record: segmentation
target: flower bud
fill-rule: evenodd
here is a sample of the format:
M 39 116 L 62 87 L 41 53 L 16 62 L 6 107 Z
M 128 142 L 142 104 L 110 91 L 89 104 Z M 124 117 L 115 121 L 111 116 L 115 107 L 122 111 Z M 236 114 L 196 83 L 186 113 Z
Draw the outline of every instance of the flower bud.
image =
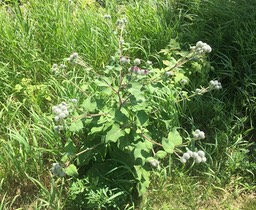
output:
M 155 159 L 151 160 L 148 162 L 152 165 L 150 166 L 156 167 L 161 163 L 157 160 Z
M 187 152 L 183 154 L 183 158 L 187 160 L 190 158 L 190 154 Z
M 59 116 L 55 116 L 54 119 L 57 123 L 60 119 Z
M 126 64 L 127 59 L 125 57 L 121 57 L 120 60 L 120 64 L 123 65 L 121 64 Z
M 137 66 L 141 64 L 141 62 L 139 58 L 136 58 L 134 61 L 134 65 Z
M 197 152 L 198 154 L 201 158 L 205 157 L 205 152 L 201 150 L 200 150 Z
M 200 161 L 204 163 L 208 160 L 207 159 L 206 157 L 202 157 L 202 161 Z
M 106 19 L 111 19 L 111 15 L 107 14 L 106 13 L 103 17 Z
M 71 102 L 75 104 L 77 103 L 77 99 L 76 98 L 72 98 L 74 99 L 71 99 Z
M 147 63 L 150 67 L 152 65 L 152 61 L 149 61 L 148 59 Z
M 184 157 L 181 157 L 180 160 L 184 165 L 187 161 Z
M 201 163 L 202 162 L 202 158 L 199 156 L 198 155 L 195 159 L 196 164 L 197 163 Z

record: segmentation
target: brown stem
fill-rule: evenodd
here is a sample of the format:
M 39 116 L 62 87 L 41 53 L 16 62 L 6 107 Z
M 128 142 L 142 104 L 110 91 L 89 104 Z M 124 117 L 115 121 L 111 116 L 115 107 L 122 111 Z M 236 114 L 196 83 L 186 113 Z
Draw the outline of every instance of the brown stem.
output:
M 99 114 L 89 114 L 81 115 L 75 118 L 74 118 L 72 122 L 73 122 L 79 119 L 88 118 L 99 116 L 103 116 L 106 114 L 102 114 L 98 113 Z
M 86 149 L 76 154 L 75 157 L 76 157 L 90 150 L 92 150 L 99 146 L 99 145 L 104 144 L 102 142 L 98 144 L 97 144 L 94 146 Z
M 146 136 L 147 135 L 142 134 L 142 135 L 144 138 L 152 143 L 157 145 L 163 147 L 162 144 L 159 143 L 153 140 Z

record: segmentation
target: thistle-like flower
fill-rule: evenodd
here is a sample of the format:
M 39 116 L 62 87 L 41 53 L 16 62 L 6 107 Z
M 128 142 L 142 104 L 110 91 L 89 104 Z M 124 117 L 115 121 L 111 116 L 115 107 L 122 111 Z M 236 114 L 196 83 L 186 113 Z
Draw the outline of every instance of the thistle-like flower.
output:
M 209 88 L 213 90 L 216 89 L 214 90 L 218 90 L 222 88 L 222 86 L 220 82 L 216 80 L 211 80 L 209 83 Z
M 75 52 L 71 54 L 67 59 L 69 62 L 74 63 L 78 57 L 78 53 Z
M 188 151 L 184 153 L 182 157 L 181 156 L 180 161 L 184 164 L 191 158 L 193 158 L 196 163 L 206 162 L 207 159 L 206 159 L 204 151 L 200 150 L 197 152 L 193 152 L 189 150 Z
M 205 137 L 205 133 L 202 131 L 198 129 L 197 129 L 193 132 L 193 136 L 195 140 L 198 140 L 206 138 Z
M 137 66 L 141 64 L 141 62 L 139 58 L 136 58 L 134 61 L 134 65 Z
M 53 163 L 52 166 L 51 171 L 53 175 L 63 177 L 66 175 L 65 171 L 64 171 L 62 166 L 58 163 Z
M 67 117 L 69 114 L 68 108 L 66 103 L 64 102 L 62 102 L 62 103 L 56 106 L 54 106 L 52 107 L 52 111 L 55 115 L 54 120 L 57 122 Z
M 212 48 L 207 44 L 201 41 L 198 41 L 196 44 L 196 46 L 191 47 L 191 50 L 195 51 L 196 54 L 200 54 L 209 53 L 212 51 Z

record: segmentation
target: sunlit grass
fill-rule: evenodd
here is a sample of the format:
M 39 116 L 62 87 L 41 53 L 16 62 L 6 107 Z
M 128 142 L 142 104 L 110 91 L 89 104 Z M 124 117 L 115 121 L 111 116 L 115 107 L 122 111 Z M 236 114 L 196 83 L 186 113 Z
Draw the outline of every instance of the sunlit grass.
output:
M 65 145 L 66 141 L 65 137 L 54 132 L 51 111 L 51 106 L 67 99 L 74 98 L 79 100 L 86 97 L 87 82 L 90 78 L 90 68 L 83 68 L 76 66 L 66 73 L 71 79 L 56 77 L 52 74 L 51 65 L 65 63 L 66 58 L 73 52 L 77 52 L 84 58 L 86 65 L 91 66 L 98 71 L 109 62 L 109 58 L 116 52 L 118 44 L 115 34 L 116 20 L 121 17 L 126 17 L 128 21 L 124 38 L 132 47 L 128 55 L 132 58 L 139 57 L 153 61 L 155 65 L 161 65 L 159 50 L 167 46 L 171 38 L 183 38 L 189 36 L 188 31 L 179 30 L 197 17 L 188 12 L 179 16 L 170 15 L 168 12 L 175 14 L 172 1 L 131 1 L 120 5 L 112 1 L 106 1 L 106 8 L 102 8 L 93 3 L 84 1 L 43 1 L 31 0 L 20 7 L 16 5 L 0 6 L 0 86 L 1 90 L 0 99 L 0 116 L 1 120 L 0 133 L 0 209 L 10 209 L 19 208 L 30 209 L 69 209 L 70 203 L 65 201 L 69 196 L 69 180 L 65 184 L 63 179 L 55 180 L 50 171 L 52 163 L 58 161 Z M 233 94 L 229 84 L 224 84 L 224 89 L 222 93 L 217 93 L 217 101 L 211 94 L 205 98 L 198 97 L 178 107 L 181 116 L 179 120 L 183 126 L 189 129 L 200 126 L 211 131 L 208 139 L 196 146 L 207 150 L 207 157 L 209 161 L 206 166 L 184 167 L 175 159 L 176 166 L 173 170 L 165 169 L 153 172 L 151 187 L 140 203 L 131 198 L 128 202 L 126 209 L 131 209 L 138 205 L 140 209 L 213 209 L 218 206 L 222 209 L 254 209 L 256 205 L 254 201 L 255 183 L 255 157 L 247 155 L 255 151 L 254 147 L 255 141 L 248 142 L 244 138 L 254 125 L 253 120 L 255 108 L 253 104 L 255 100 L 253 88 L 255 84 L 254 77 L 248 77 L 244 86 L 246 91 L 238 87 L 241 94 L 229 104 L 225 104 L 225 95 Z M 215 76 L 219 77 L 224 76 L 234 87 L 238 82 L 234 76 L 238 69 L 233 64 L 229 53 L 222 55 L 222 31 L 216 32 L 216 36 L 212 41 L 205 31 L 204 35 L 205 41 L 211 41 L 218 50 L 213 61 L 219 68 Z M 251 59 L 249 64 L 246 56 L 255 55 L 255 47 L 250 48 L 249 43 L 255 43 L 249 23 L 243 25 L 246 30 L 238 30 L 234 40 L 242 54 L 238 56 L 240 62 L 238 66 L 248 70 L 244 74 L 254 75 L 253 70 L 255 65 Z M 197 11 L 199 5 L 195 2 L 192 9 L 187 11 Z M 245 109 L 249 116 L 239 115 L 240 110 Z M 112 19 L 108 20 L 104 18 L 104 14 L 110 14 Z M 102 188 L 100 192 L 95 191 L 103 196 L 106 189 Z M 198 39 L 195 30 L 192 38 Z M 238 197 L 242 203 L 234 202 Z M 242 109 L 240 98 L 244 101 Z M 250 128 L 247 122 L 252 123 Z M 191 39 L 186 42 L 191 43 Z M 132 197 L 137 195 L 128 195 Z

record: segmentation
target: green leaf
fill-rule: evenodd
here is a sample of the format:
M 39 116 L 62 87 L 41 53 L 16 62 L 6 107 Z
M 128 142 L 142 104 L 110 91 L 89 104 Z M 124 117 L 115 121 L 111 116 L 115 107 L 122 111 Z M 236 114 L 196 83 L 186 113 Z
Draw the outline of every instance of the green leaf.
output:
M 120 109 L 116 109 L 114 113 L 114 120 L 117 122 L 124 124 L 128 123 L 129 118 L 129 114 L 126 109 L 122 108 L 123 109 L 118 110 Z
M 149 186 L 150 182 L 150 175 L 149 171 L 148 171 L 142 166 L 134 166 L 136 171 L 138 181 L 137 188 L 139 195 L 140 196 L 141 196 L 145 193 L 146 193 L 147 190 Z
M 174 147 L 181 144 L 182 142 L 182 138 L 176 128 L 173 129 L 173 130 L 169 132 L 168 137 L 169 138 L 164 138 L 162 139 L 162 143 L 164 150 L 168 153 L 173 153 L 174 149 Z
M 94 82 L 97 86 L 102 87 L 109 87 L 109 86 L 111 83 L 111 81 L 103 81 L 96 79 L 95 78 Z
M 110 131 L 107 133 L 106 138 L 106 142 L 112 141 L 113 142 L 117 142 L 117 140 L 121 137 L 125 135 L 125 132 L 120 128 L 118 124 L 113 124 L 113 125 Z
M 169 132 L 168 136 L 168 140 L 174 144 L 174 146 L 176 146 L 182 144 L 182 138 L 176 128 L 173 129 L 173 130 Z
M 137 117 L 137 122 L 139 126 L 146 126 L 148 123 L 149 118 L 147 113 L 143 110 L 139 110 L 141 111 L 138 111 L 136 115 Z
M 146 140 L 145 142 L 145 146 L 149 152 L 150 151 L 151 151 L 153 147 L 153 143 L 149 142 L 151 141 Z
M 150 162 L 151 161 L 156 160 L 156 159 L 152 157 L 148 157 L 146 160 L 146 162 Z
M 168 60 L 163 60 L 163 64 L 167 66 L 170 66 L 174 64 Z
M 73 164 L 69 165 L 65 170 L 66 174 L 70 176 L 77 176 L 78 174 L 78 172 L 76 166 Z
M 69 155 L 71 155 L 75 153 L 76 153 L 76 147 L 74 143 L 70 138 L 67 143 L 66 143 L 64 147 L 64 151 Z
M 141 90 L 143 85 L 139 83 L 133 82 L 129 84 L 132 86 L 129 89 L 128 87 L 128 92 L 132 94 L 130 95 L 133 95 L 137 101 L 144 101 L 145 99 L 143 91 Z
M 162 141 L 162 145 L 164 150 L 168 153 L 173 153 L 174 149 L 174 144 L 166 138 L 163 138 Z
M 182 73 L 178 72 L 175 73 L 175 78 L 174 79 L 175 83 L 177 83 L 181 81 L 182 79 L 186 79 L 188 82 L 188 78 Z
M 85 83 L 81 85 L 80 89 L 83 91 L 89 90 L 88 89 L 88 84 L 85 84 Z
M 104 124 L 98 127 L 92 127 L 90 133 L 91 134 L 97 133 L 103 131 L 104 127 Z
M 143 165 L 145 163 L 146 159 L 150 156 L 150 152 L 153 146 L 153 144 L 151 142 L 147 141 L 141 142 L 143 141 L 139 141 L 138 143 L 133 146 L 135 147 L 133 152 L 134 154 L 134 158 L 136 159 L 140 159 Z
M 70 131 L 73 132 L 78 132 L 83 129 L 83 125 L 82 120 L 77 120 L 72 123 L 71 124 L 69 128 Z
M 112 78 L 110 77 L 104 76 L 102 76 L 100 77 L 102 81 L 108 85 L 111 85 L 112 83 Z
M 66 154 L 62 156 L 64 157 L 61 158 L 61 162 L 65 162 L 69 160 L 69 156 L 70 155 Z
M 77 159 L 77 165 L 80 166 L 86 165 L 89 164 L 90 160 L 94 159 L 94 155 L 93 150 L 89 150 L 79 155 Z
M 84 100 L 82 104 L 81 103 L 82 108 L 84 108 L 86 112 L 94 112 L 96 110 L 97 106 L 96 102 L 91 99 L 93 98 L 89 97 L 88 98 Z
M 155 154 L 155 158 L 156 157 L 160 159 L 162 159 L 166 157 L 167 153 L 166 151 L 160 150 Z
M 174 67 L 175 66 L 177 62 L 175 58 L 171 57 L 170 60 L 165 60 L 164 59 L 163 64 L 169 67 Z

